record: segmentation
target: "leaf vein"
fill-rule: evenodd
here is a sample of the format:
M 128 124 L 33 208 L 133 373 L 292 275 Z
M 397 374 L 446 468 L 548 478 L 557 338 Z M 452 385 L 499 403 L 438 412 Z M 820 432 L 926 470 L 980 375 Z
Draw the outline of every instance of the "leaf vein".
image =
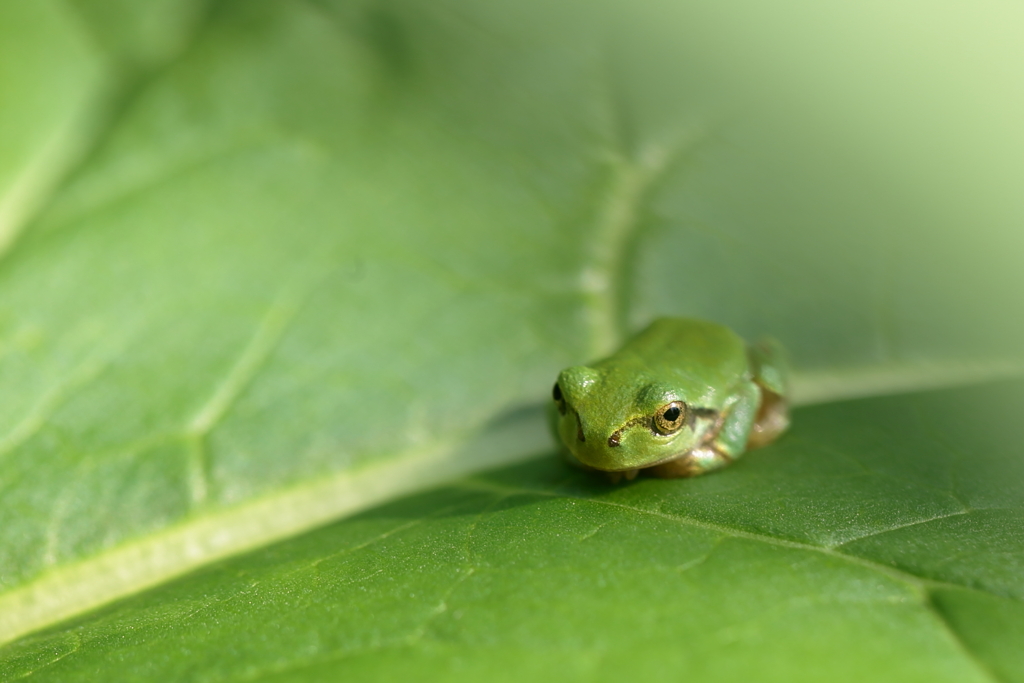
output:
M 266 364 L 304 300 L 304 296 L 292 287 L 285 287 L 276 297 L 258 324 L 255 331 L 222 381 L 213 390 L 210 396 L 194 415 L 186 427 L 184 435 L 189 444 L 188 454 L 189 484 L 192 502 L 198 505 L 206 500 L 208 492 L 208 460 L 206 438 L 215 426 L 221 421 L 243 392 L 252 382 Z
M 588 257 L 580 274 L 580 285 L 584 300 L 583 306 L 589 329 L 590 355 L 596 357 L 607 355 L 618 346 L 622 331 L 623 291 L 628 244 L 640 229 L 642 205 L 651 188 L 655 184 L 690 145 L 688 139 L 676 144 L 649 144 L 634 159 L 620 153 L 611 153 L 611 183 L 598 209 Z
M 0 439 L 0 461 L 38 433 L 55 411 L 80 389 L 86 386 L 99 377 L 109 366 L 108 362 L 94 358 L 86 361 L 73 370 L 68 378 L 45 392 L 18 424 Z
M 1018 600 L 1015 596 L 998 593 L 991 590 L 924 577 L 871 560 L 842 552 L 832 548 L 803 542 L 784 539 L 714 523 L 615 502 L 540 490 L 509 487 L 477 479 L 465 479 L 453 485 L 472 490 L 491 490 L 498 493 L 541 496 L 551 498 L 560 498 L 616 508 L 673 521 L 677 523 L 738 538 L 755 541 L 783 548 L 814 552 L 870 569 L 922 590 L 931 587 L 945 587 L 977 591 L 1009 599 Z
M 859 541 L 866 539 L 909 528 L 948 518 L 967 515 L 976 511 L 972 509 L 968 509 L 945 514 L 937 515 L 928 518 L 917 520 L 872 532 L 859 536 L 847 539 L 842 542 L 832 546 L 833 549 Z

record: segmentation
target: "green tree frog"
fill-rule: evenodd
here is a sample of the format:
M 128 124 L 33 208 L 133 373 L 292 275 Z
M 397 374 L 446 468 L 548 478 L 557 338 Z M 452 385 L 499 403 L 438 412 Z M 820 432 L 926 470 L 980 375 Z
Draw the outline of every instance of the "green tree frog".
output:
M 787 402 L 787 370 L 780 348 L 770 341 L 748 346 L 737 334 L 722 325 L 694 319 L 659 318 L 604 361 L 563 369 L 554 385 L 550 415 L 555 438 L 565 447 L 569 461 L 585 468 L 607 472 L 612 482 L 634 479 L 641 469 L 660 477 L 690 477 L 721 468 L 751 449 L 775 440 L 789 425 Z

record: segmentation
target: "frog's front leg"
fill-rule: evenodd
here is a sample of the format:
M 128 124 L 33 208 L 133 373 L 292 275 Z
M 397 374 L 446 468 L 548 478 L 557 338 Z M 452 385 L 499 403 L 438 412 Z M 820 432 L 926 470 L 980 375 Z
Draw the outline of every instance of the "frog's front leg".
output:
M 715 425 L 701 445 L 696 447 L 677 459 L 651 467 L 647 470 L 655 476 L 663 478 L 690 477 L 695 476 L 724 467 L 744 453 L 761 402 L 761 388 L 753 382 L 746 382 L 738 392 L 734 401 L 722 410 Z

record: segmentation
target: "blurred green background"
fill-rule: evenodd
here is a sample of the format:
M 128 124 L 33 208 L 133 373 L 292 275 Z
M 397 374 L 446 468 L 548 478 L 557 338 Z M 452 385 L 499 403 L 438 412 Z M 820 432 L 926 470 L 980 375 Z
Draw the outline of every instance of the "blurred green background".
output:
M 363 508 L 492 467 L 537 457 L 535 468 L 506 475 L 534 480 L 553 456 L 539 411 L 558 369 L 605 353 L 656 315 L 690 315 L 727 323 L 749 338 L 775 335 L 793 356 L 798 404 L 867 396 L 867 401 L 797 411 L 793 439 L 776 447 L 790 469 L 744 463 L 706 482 L 644 482 L 626 493 L 579 481 L 571 494 L 587 500 L 619 496 L 727 531 L 828 549 L 853 537 L 983 508 L 1010 511 L 1005 519 L 921 540 L 924 565 L 899 565 L 913 588 L 882 597 L 936 613 L 935 581 L 1011 601 L 938 628 L 957 634 L 959 664 L 980 680 L 1020 680 L 1024 665 L 982 631 L 955 624 L 996 623 L 1004 638 L 1024 628 L 1014 571 L 1023 548 L 1016 425 L 1024 356 L 1024 77 L 1024 8 L 1012 3 L 633 2 L 287 1 L 0 1 L 0 644 L 49 627 L 48 635 L 0 647 L 0 674 L 66 680 L 94 674 L 119 636 L 217 591 L 186 572 L 300 533 Z M 453 675 L 452 662 L 473 661 L 463 676 L 566 668 L 582 681 L 601 678 L 599 662 L 628 628 L 605 616 L 562 627 L 544 609 L 580 613 L 604 599 L 597 583 L 583 594 L 539 603 L 533 617 L 455 629 L 435 674 Z M 156 669 L 101 669 L 106 680 L 178 675 L 195 680 L 332 677 L 279 664 L 298 652 L 330 659 L 332 622 L 314 620 L 310 637 L 274 650 L 277 664 L 226 656 L 254 616 L 223 614 L 224 635 L 174 649 L 182 633 L 165 632 L 150 662 Z M 723 677 L 766 668 L 781 679 L 816 678 L 801 661 L 829 661 L 844 638 L 877 653 L 867 622 L 854 613 L 835 620 L 835 631 L 803 618 L 787 643 L 826 634 L 791 652 L 703 642 L 700 652 L 737 661 L 735 672 L 674 658 L 646 675 Z M 342 628 L 346 648 L 366 647 L 355 673 L 385 675 L 388 655 L 374 656 L 375 610 L 406 617 L 435 609 L 372 584 L 372 612 Z M 237 595 L 268 553 L 286 564 L 307 558 L 304 538 L 236 559 L 217 590 Z M 920 663 L 944 636 L 906 624 L 895 631 L 920 634 L 897 675 L 892 652 L 858 675 L 935 676 Z M 430 548 L 449 532 L 426 522 L 435 510 L 464 504 L 484 521 L 495 501 L 467 501 L 402 498 Z M 927 574 L 960 539 L 981 533 L 991 554 L 954 576 Z M 908 472 L 910 490 L 852 483 L 830 457 Z M 540 623 L 555 633 L 553 654 L 486 649 Z M 618 541 L 577 560 L 588 580 L 610 565 L 644 571 Z M 151 586 L 164 587 L 110 617 L 58 624 Z M 711 603 L 691 622 L 675 622 L 667 610 L 648 614 L 680 643 L 717 609 Z M 559 511 L 490 526 L 495 549 L 509 528 L 557 528 Z M 360 550 L 360 528 L 385 509 L 325 530 Z M 395 581 L 412 552 L 397 545 L 380 561 Z M 694 592 L 734 596 L 751 590 L 744 577 Z M 562 500 L 565 471 L 542 476 L 545 499 Z M 737 490 L 693 509 L 680 503 L 699 490 Z M 543 541 L 529 553 L 571 566 L 558 543 Z M 860 533 L 837 532 L 839 510 L 860 510 Z M 581 651 L 557 638 L 592 626 L 598 633 Z M 817 568 L 814 599 L 835 596 L 828 569 Z M 765 490 L 786 510 L 753 522 Z M 397 637 L 422 656 L 425 625 Z M 785 506 L 812 470 L 806 505 Z M 984 582 L 982 568 L 1003 566 L 1008 584 Z M 951 388 L 925 397 L 881 399 L 882 394 Z M 786 531 L 815 508 L 813 533 Z M 481 593 L 487 601 L 516 584 L 509 579 Z M 897 561 L 871 550 L 872 572 Z M 488 646 L 457 640 L 467 634 L 491 634 Z M 287 623 L 280 605 L 259 618 Z M 954 502 L 925 502 L 937 486 Z

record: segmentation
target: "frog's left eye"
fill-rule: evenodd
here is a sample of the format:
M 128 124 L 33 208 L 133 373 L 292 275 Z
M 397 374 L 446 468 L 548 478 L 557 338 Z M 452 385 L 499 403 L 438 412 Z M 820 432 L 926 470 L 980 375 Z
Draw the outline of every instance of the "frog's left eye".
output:
M 566 407 L 563 394 L 557 381 L 553 387 L 552 396 L 561 415 L 566 414 Z
M 686 418 L 686 407 L 684 403 L 679 401 L 675 401 L 659 408 L 654 417 L 654 426 L 657 431 L 664 435 L 672 434 L 681 428 Z

